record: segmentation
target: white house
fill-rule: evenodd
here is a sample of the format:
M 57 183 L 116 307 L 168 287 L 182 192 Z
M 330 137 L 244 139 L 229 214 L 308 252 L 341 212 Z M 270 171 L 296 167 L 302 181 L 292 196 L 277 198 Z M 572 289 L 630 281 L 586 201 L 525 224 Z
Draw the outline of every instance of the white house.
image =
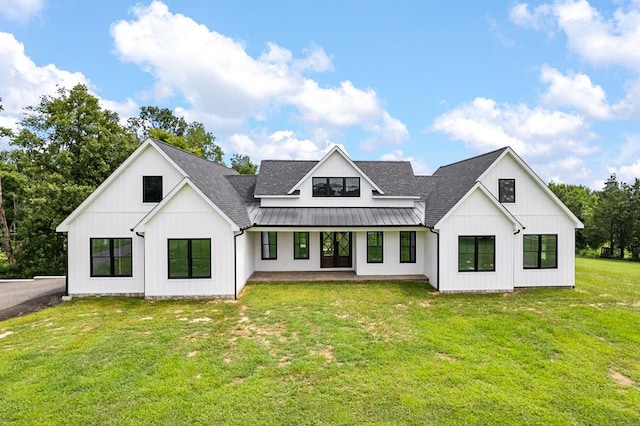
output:
M 433 287 L 444 292 L 481 291 L 510 291 L 518 287 L 574 287 L 574 230 L 584 226 L 517 154 L 509 147 L 438 168 L 432 176 L 415 176 L 409 162 L 353 161 L 336 145 L 320 161 L 262 161 L 258 176 L 239 175 L 235 171 L 210 162 L 159 141 L 147 140 L 56 229 L 68 235 L 68 290 L 71 295 L 133 295 L 149 297 L 236 297 L 252 274 L 258 271 L 351 271 L 358 276 L 426 276 Z

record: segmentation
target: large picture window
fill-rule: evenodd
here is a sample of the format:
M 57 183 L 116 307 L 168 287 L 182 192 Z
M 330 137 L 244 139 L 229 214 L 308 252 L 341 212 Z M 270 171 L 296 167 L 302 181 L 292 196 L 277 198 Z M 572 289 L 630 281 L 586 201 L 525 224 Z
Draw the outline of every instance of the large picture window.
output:
M 502 203 L 516 203 L 515 179 L 499 179 L 499 201 Z
M 495 271 L 495 236 L 458 236 L 458 272 Z
M 312 179 L 313 193 L 313 197 L 360 197 L 360 177 L 315 177 Z
M 170 279 L 191 278 L 211 278 L 211 239 L 168 239 L 168 275 Z
M 400 263 L 416 263 L 416 231 L 400 231 Z
M 277 259 L 277 232 L 261 232 L 261 251 L 263 260 L 273 260 Z
M 93 277 L 132 277 L 132 238 L 90 238 L 90 275 Z
M 309 232 L 294 232 L 294 259 L 309 259 Z
M 524 269 L 550 269 L 557 268 L 557 235 L 553 234 L 554 235 L 523 235 L 523 263 Z
M 163 187 L 162 180 L 162 176 L 143 176 L 143 202 L 147 203 L 150 202 L 160 202 L 162 199 Z
M 367 263 L 383 263 L 383 231 L 373 231 L 371 232 L 367 232 Z

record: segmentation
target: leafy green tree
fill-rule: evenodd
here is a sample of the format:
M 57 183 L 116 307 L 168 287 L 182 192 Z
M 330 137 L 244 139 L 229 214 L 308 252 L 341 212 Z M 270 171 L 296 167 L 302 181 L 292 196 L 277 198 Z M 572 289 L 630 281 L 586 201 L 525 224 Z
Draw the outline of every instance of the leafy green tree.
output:
M 67 216 L 101 183 L 124 161 L 138 145 L 136 139 L 121 125 L 117 114 L 101 107 L 97 98 L 89 94 L 85 86 L 78 85 L 69 90 L 60 87 L 56 96 L 42 96 L 39 104 L 26 108 L 26 116 L 21 122 L 21 129 L 10 142 L 16 149 L 10 153 L 11 162 L 16 166 L 16 171 L 25 177 L 22 205 L 16 231 L 22 246 L 22 252 L 18 262 L 23 273 L 27 275 L 42 273 L 63 273 L 65 268 L 63 244 L 65 239 L 54 231 L 56 226 Z
M 0 227 L 2 235 L 2 250 L 5 254 L 9 265 L 15 265 L 18 248 L 16 248 L 11 238 L 11 229 L 13 224 L 15 209 L 10 208 L 8 209 L 5 208 L 5 199 L 12 199 L 11 195 L 7 196 L 8 191 L 4 188 L 3 178 L 6 183 L 8 173 L 16 173 L 11 169 L 11 165 L 6 160 L 6 158 L 2 158 L 0 165 Z M 14 135 L 10 129 L 0 126 L 0 138 L 8 138 Z M 4 110 L 0 97 L 0 113 Z
M 627 192 L 629 208 L 629 217 L 631 229 L 632 229 L 630 237 L 629 249 L 631 253 L 632 259 L 637 261 L 640 260 L 640 179 L 635 178 L 633 185 L 627 185 Z
M 231 167 L 241 174 L 246 174 L 255 175 L 258 170 L 258 165 L 252 163 L 250 157 L 247 155 L 242 155 L 237 153 L 232 156 L 231 161 Z
M 157 139 L 219 164 L 224 165 L 223 157 L 224 153 L 219 146 L 214 143 L 215 139 L 212 133 L 206 131 L 203 124 L 196 121 L 189 123 L 182 116 L 178 117 L 169 109 L 152 106 L 142 106 L 139 117 L 128 118 L 128 129 L 141 143 L 150 137 Z
M 576 230 L 576 248 L 581 249 L 587 247 L 587 242 L 584 231 L 591 226 L 591 219 L 594 205 L 597 199 L 594 193 L 588 188 L 582 185 L 558 184 L 550 182 L 548 186 L 561 201 L 582 221 L 585 226 L 585 230 Z
M 586 233 L 587 241 L 591 247 L 599 247 L 604 244 L 608 244 L 611 249 L 613 256 L 617 256 L 623 259 L 625 249 L 630 243 L 631 225 L 628 199 L 626 194 L 625 185 L 618 182 L 615 174 L 612 174 L 605 184 L 603 190 L 599 192 L 598 197 L 593 209 L 592 222 Z

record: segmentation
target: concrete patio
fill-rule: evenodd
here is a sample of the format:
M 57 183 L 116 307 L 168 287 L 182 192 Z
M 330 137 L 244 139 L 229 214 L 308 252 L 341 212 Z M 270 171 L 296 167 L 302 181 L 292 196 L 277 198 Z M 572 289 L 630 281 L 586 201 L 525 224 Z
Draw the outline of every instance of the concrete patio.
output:
M 263 282 L 305 282 L 312 281 L 316 282 L 325 281 L 413 281 L 427 282 L 430 280 L 424 275 L 358 275 L 353 271 L 298 271 L 274 272 L 256 271 L 251 275 L 247 281 L 248 283 Z

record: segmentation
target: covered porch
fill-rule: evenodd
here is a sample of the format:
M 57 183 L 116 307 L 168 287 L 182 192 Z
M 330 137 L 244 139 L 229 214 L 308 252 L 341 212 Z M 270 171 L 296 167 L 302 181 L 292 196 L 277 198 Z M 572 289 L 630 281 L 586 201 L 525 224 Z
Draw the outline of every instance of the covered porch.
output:
M 256 271 L 248 278 L 247 283 L 266 282 L 300 282 L 343 281 L 347 282 L 366 281 L 415 281 L 428 283 L 429 279 L 424 275 L 415 274 L 409 275 L 358 275 L 353 271 Z

